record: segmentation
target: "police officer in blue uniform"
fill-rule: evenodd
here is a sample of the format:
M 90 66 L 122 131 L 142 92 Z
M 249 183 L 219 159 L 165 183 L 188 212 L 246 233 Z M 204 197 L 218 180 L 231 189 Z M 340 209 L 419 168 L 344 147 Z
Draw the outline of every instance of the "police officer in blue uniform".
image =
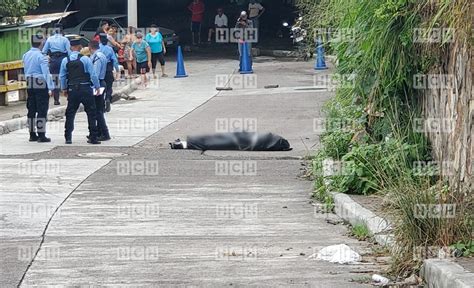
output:
M 62 24 L 57 23 L 54 27 L 54 34 L 48 38 L 43 48 L 43 54 L 50 56 L 50 70 L 54 77 L 56 81 L 55 82 L 57 89 L 53 90 L 54 101 L 54 105 L 60 105 L 59 99 L 60 95 L 59 84 L 57 80 L 60 69 L 61 64 L 64 58 L 70 54 L 70 43 L 68 39 L 63 36 L 62 32 L 63 28 Z
M 28 114 L 27 114 L 30 136 L 29 142 L 34 142 L 36 141 L 42 143 L 51 142 L 51 139 L 46 137 L 46 126 L 49 102 L 49 99 L 51 92 L 55 87 L 48 66 L 48 60 L 46 56 L 42 54 L 40 49 L 44 42 L 44 37 L 37 35 L 31 37 L 32 48 L 23 55 L 24 70 L 27 83 L 27 95 L 28 93 L 27 104 Z
M 62 60 L 59 78 L 60 78 L 61 86 L 64 96 L 68 97 L 68 104 L 66 110 L 65 136 L 66 144 L 72 144 L 72 133 L 74 129 L 74 122 L 75 116 L 80 105 L 82 103 L 88 119 L 89 136 L 87 142 L 90 144 L 102 144 L 98 139 L 98 132 L 96 120 L 96 108 L 93 88 L 99 91 L 100 85 L 99 81 L 90 58 L 81 55 L 79 52 L 82 48 L 79 37 L 70 41 L 72 53 Z
M 101 88 L 106 88 L 106 81 L 105 81 L 107 65 L 107 59 L 105 55 L 100 51 L 99 42 L 94 40 L 89 43 L 89 49 L 91 53 L 90 57 L 97 75 L 98 75 Z M 103 93 L 95 97 L 98 132 L 99 137 L 99 141 L 107 141 L 111 139 L 107 125 L 104 113 L 105 113 L 105 89 Z
M 106 56 L 107 60 L 107 66 L 105 79 L 106 85 L 106 91 L 105 89 L 106 97 L 105 96 L 106 109 L 105 107 L 106 112 L 111 112 L 111 102 L 112 98 L 114 77 L 113 70 L 119 71 L 119 67 L 118 60 L 114 51 L 113 48 L 107 45 L 108 41 L 107 34 L 101 32 L 100 37 L 100 51 Z

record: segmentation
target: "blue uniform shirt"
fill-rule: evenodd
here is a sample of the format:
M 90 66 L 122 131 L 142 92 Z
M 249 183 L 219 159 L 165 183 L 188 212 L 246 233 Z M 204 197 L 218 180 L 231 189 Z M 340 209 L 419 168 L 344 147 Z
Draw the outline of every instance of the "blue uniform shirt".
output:
M 48 38 L 42 50 L 43 54 L 48 54 L 48 51 L 51 51 L 51 53 L 58 52 L 71 54 L 70 45 L 70 43 L 68 39 L 60 34 L 54 34 Z
M 98 75 L 99 80 L 103 80 L 105 79 L 107 64 L 107 59 L 105 55 L 100 51 L 98 49 L 91 57 L 92 62 L 97 75 Z
M 119 71 L 118 60 L 113 49 L 113 48 L 109 47 L 111 46 L 100 44 L 100 51 L 106 56 L 108 64 L 111 61 L 116 71 Z
M 95 89 L 99 89 L 100 85 L 98 77 L 94 69 L 91 59 L 88 57 L 84 56 L 80 58 L 80 60 L 83 64 L 85 72 L 90 74 L 92 84 Z M 68 86 L 67 85 L 67 77 L 68 73 L 67 69 L 68 57 L 64 58 L 61 64 L 60 73 L 59 78 L 60 76 L 61 88 L 62 90 L 66 90 Z M 77 60 L 79 53 L 78 51 L 73 51 L 69 57 L 71 62 L 72 61 Z
M 23 55 L 24 71 L 26 77 L 31 77 L 44 80 L 47 84 L 48 89 L 51 90 L 55 89 L 49 69 L 48 64 L 48 60 L 46 56 L 42 54 L 40 48 L 32 48 Z

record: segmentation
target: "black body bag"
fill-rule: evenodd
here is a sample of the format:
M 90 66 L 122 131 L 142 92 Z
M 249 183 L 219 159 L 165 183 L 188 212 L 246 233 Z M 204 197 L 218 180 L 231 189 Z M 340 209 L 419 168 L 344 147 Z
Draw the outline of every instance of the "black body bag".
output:
M 220 133 L 212 135 L 198 136 L 191 136 L 187 138 L 187 145 L 186 149 L 206 151 L 207 150 L 227 150 L 250 151 L 288 151 L 292 150 L 288 141 L 281 136 L 270 133 L 261 134 L 245 132 L 235 132 L 233 133 Z M 174 143 L 170 143 L 171 149 L 185 149 L 181 141 L 179 139 Z

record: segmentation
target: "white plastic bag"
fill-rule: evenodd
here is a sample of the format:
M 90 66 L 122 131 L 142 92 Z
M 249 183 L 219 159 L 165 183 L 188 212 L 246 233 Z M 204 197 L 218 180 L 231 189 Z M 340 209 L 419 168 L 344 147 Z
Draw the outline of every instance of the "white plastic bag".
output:
M 361 260 L 361 256 L 353 250 L 348 246 L 344 244 L 334 245 L 326 247 L 320 250 L 317 254 L 316 260 L 328 261 L 332 263 L 348 264 L 353 263 L 357 263 Z

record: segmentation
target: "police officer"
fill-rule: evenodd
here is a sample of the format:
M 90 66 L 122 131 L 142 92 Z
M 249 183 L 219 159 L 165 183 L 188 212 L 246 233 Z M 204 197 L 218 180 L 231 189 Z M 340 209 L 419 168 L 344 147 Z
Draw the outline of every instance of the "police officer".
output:
M 96 109 L 93 88 L 99 91 L 100 85 L 99 81 L 90 58 L 81 55 L 79 52 L 82 48 L 79 38 L 75 38 L 70 41 L 72 53 L 64 59 L 61 64 L 59 79 L 60 77 L 61 86 L 64 96 L 68 97 L 68 104 L 66 110 L 65 136 L 66 144 L 72 144 L 72 133 L 74 129 L 74 119 L 80 104 L 82 103 L 88 119 L 89 137 L 88 144 L 102 144 L 98 139 L 98 131 L 96 121 Z
M 91 54 L 90 58 L 91 58 L 95 71 L 98 76 L 101 88 L 106 88 L 105 76 L 106 78 L 107 60 L 105 55 L 100 51 L 99 42 L 94 40 L 90 42 L 88 47 Z M 107 141 L 111 139 L 104 114 L 105 110 L 105 89 L 103 93 L 95 97 L 96 111 L 97 123 L 98 129 L 99 141 Z
M 27 94 L 28 92 L 27 104 L 28 114 L 27 114 L 30 136 L 29 142 L 34 142 L 36 141 L 42 143 L 51 142 L 51 139 L 46 137 L 46 126 L 49 102 L 49 97 L 55 87 L 48 66 L 48 60 L 46 56 L 42 54 L 40 49 L 44 42 L 44 37 L 37 35 L 31 37 L 32 48 L 23 55 L 24 70 L 27 83 Z
M 106 93 L 105 102 L 106 106 L 105 111 L 110 113 L 111 109 L 111 102 L 113 90 L 114 75 L 113 71 L 114 69 L 119 72 L 118 60 L 112 47 L 108 46 L 108 41 L 107 34 L 101 32 L 100 37 L 100 51 L 106 56 L 107 60 L 107 66 L 105 80 L 106 84 L 106 88 L 105 93 Z
M 59 99 L 60 97 L 59 84 L 57 79 L 60 69 L 61 64 L 64 58 L 70 54 L 70 43 L 68 39 L 63 36 L 62 32 L 63 28 L 62 24 L 58 23 L 54 25 L 54 34 L 48 38 L 43 48 L 43 54 L 50 56 L 50 70 L 56 80 L 56 87 L 58 88 L 53 90 L 54 101 L 54 105 L 60 105 Z

